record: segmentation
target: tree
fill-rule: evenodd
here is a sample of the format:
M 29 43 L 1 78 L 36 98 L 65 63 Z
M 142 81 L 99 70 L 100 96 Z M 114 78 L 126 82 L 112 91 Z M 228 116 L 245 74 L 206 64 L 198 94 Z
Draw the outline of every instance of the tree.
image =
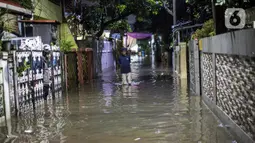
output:
M 81 0 L 79 6 L 82 5 L 81 7 L 77 7 L 73 13 L 78 16 L 79 21 L 83 28 L 87 33 L 91 34 L 96 37 L 100 37 L 103 33 L 104 29 L 108 27 L 112 24 L 118 21 L 124 20 L 126 17 L 132 14 L 136 15 L 138 19 L 142 19 L 147 16 L 151 14 L 157 14 L 162 5 L 161 1 L 157 0 L 125 0 L 87 0 L 87 4 L 83 4 Z
M 187 5 L 187 12 L 190 16 L 190 20 L 194 21 L 193 22 L 193 24 L 199 23 L 203 23 L 208 20 L 212 18 L 213 14 L 212 13 L 212 9 L 211 0 L 191 0 L 187 3 L 186 7 Z
M 107 29 L 113 31 L 111 32 L 122 33 L 125 31 L 131 32 L 132 30 L 130 26 L 127 22 L 126 20 L 120 20 L 115 22 L 114 22 L 110 24 L 106 27 Z

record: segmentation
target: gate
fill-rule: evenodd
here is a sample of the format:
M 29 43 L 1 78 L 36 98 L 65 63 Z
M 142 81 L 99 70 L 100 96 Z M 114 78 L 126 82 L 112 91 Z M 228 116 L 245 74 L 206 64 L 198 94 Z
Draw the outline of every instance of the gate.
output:
M 42 57 L 43 55 L 42 53 L 43 49 L 41 39 L 40 37 L 34 37 L 30 38 L 18 38 L 12 39 L 12 41 L 17 50 L 15 54 L 13 54 L 13 55 L 15 59 L 13 64 L 17 66 L 15 67 L 18 75 L 14 74 L 14 80 L 16 77 L 17 81 L 16 94 L 17 98 L 16 99 L 18 104 L 16 108 L 17 108 L 18 111 L 22 112 L 26 112 L 33 108 L 34 110 L 43 100 L 43 61 Z
M 48 63 L 49 71 L 51 71 L 52 89 L 49 93 L 53 93 L 54 94 L 49 94 L 48 98 L 50 99 L 55 96 L 55 92 L 61 91 L 62 80 L 61 79 L 62 75 L 61 64 L 61 55 L 60 50 L 58 46 L 54 46 L 44 45 L 43 44 L 40 37 L 27 37 L 25 38 L 15 38 L 11 39 L 12 44 L 15 47 L 16 51 L 9 52 L 8 57 L 8 67 L 9 73 L 8 77 L 9 85 L 10 100 L 11 112 L 16 114 L 20 113 L 24 113 L 36 108 L 38 106 L 42 104 L 44 100 L 43 97 L 43 75 L 44 71 L 43 66 L 43 48 L 48 46 L 51 50 L 52 57 L 51 62 Z
M 55 98 L 56 93 L 58 93 L 62 88 L 61 89 L 62 85 L 62 70 L 61 66 L 62 64 L 60 48 L 57 46 L 51 46 L 52 54 L 52 63 L 50 64 L 52 64 L 51 68 L 52 66 L 51 72 L 52 70 L 52 89 L 53 97 Z

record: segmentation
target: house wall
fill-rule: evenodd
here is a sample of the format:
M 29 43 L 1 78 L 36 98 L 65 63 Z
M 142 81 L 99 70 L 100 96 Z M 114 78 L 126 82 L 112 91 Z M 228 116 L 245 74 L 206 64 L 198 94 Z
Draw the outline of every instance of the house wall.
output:
M 58 20 L 56 21 L 61 22 L 63 21 L 62 14 L 62 9 L 61 5 L 58 5 L 53 3 L 49 0 L 35 0 L 35 5 L 34 16 L 46 19 L 53 20 Z

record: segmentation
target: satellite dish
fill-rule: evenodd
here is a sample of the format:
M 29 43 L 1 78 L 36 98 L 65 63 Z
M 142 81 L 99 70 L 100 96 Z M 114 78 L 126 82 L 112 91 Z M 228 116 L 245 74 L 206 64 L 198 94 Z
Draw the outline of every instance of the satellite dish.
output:
M 127 22 L 130 24 L 135 24 L 136 22 L 136 15 L 131 14 L 131 16 L 130 14 L 127 18 Z

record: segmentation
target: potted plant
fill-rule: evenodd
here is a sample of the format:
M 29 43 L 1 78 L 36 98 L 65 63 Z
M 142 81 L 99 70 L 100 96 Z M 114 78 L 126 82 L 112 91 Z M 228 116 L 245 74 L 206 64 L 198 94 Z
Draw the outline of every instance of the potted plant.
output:
M 10 51 L 12 46 L 11 43 L 10 39 L 12 38 L 10 37 L 5 37 L 5 38 L 2 42 L 2 50 L 6 51 Z M 4 24 L 3 26 L 3 30 L 9 33 L 10 33 L 14 30 L 13 29 L 9 24 Z

